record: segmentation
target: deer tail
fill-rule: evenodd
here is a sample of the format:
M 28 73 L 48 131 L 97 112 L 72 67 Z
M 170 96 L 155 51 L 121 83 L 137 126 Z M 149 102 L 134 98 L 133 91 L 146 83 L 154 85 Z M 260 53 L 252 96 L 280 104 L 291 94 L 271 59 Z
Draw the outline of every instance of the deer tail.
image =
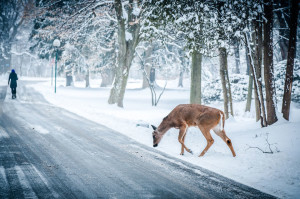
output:
M 221 119 L 220 117 L 222 130 L 224 130 L 225 120 L 225 116 L 224 112 L 220 111 Z

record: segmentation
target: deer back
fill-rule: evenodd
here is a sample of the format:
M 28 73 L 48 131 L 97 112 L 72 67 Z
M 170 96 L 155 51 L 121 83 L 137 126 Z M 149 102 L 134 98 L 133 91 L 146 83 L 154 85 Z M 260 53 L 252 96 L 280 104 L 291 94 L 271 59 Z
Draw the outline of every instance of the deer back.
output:
M 168 126 L 172 127 L 179 128 L 183 125 L 192 126 L 203 126 L 212 128 L 217 125 L 220 121 L 222 113 L 222 111 L 218 109 L 202 105 L 194 104 L 184 104 L 176 106 L 173 110 L 172 110 L 168 116 L 164 118 L 160 126 L 164 127 Z

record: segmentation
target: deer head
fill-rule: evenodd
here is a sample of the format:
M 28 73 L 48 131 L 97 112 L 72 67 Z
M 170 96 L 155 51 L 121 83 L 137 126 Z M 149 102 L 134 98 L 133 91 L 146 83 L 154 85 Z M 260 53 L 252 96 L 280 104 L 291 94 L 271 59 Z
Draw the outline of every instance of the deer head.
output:
M 159 142 L 160 142 L 161 138 L 161 136 L 159 132 L 157 131 L 157 127 L 156 127 L 153 125 L 151 125 L 153 129 L 154 130 L 152 134 L 153 138 L 153 147 L 157 147 Z

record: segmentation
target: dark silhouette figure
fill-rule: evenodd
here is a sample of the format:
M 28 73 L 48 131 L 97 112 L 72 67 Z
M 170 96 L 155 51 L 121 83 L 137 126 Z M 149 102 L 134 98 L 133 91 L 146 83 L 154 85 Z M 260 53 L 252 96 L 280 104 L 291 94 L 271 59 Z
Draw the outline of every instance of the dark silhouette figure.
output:
M 10 86 L 12 94 L 12 99 L 15 99 L 16 97 L 17 79 L 18 80 L 17 74 L 16 74 L 14 69 L 13 68 L 9 76 L 8 85 L 10 82 Z

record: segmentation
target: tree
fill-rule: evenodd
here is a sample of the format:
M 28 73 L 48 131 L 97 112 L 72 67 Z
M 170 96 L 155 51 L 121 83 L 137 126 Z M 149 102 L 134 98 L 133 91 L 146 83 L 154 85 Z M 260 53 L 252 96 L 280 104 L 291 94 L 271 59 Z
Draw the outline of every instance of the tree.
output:
M 288 14 L 289 6 L 289 1 L 287 0 L 275 0 L 275 5 L 276 11 L 273 12 L 276 14 L 278 23 L 279 39 L 278 43 L 280 48 L 281 58 L 283 60 L 287 59 L 288 51 L 289 40 L 288 40 L 290 28 L 288 23 L 290 18 L 289 18 Z
M 224 102 L 224 111 L 226 118 L 229 118 L 229 113 L 228 106 L 229 100 L 227 82 L 226 77 L 228 72 L 227 69 L 227 53 L 225 48 L 220 48 L 219 50 L 220 56 L 219 54 L 220 60 L 220 74 L 222 85 L 223 94 Z
M 257 81 L 257 87 L 253 88 L 259 90 L 255 92 L 255 97 L 256 117 L 256 121 L 257 121 L 262 118 L 262 126 L 267 126 L 267 123 L 264 98 L 263 91 L 263 84 L 261 79 L 262 77 L 262 52 L 263 46 L 262 37 L 263 35 L 262 30 L 263 32 L 262 25 L 263 27 L 262 20 L 262 13 L 259 13 L 252 22 L 252 25 L 254 30 L 252 34 L 252 40 L 254 45 L 252 51 L 253 51 L 253 55 L 252 57 L 254 62 L 253 63 L 255 68 Z M 261 1 L 259 7 L 261 8 Z M 257 94 L 260 93 L 260 95 Z
M 290 106 L 291 100 L 291 96 L 293 79 L 294 61 L 296 50 L 296 43 L 297 25 L 299 8 L 298 7 L 298 1 L 296 0 L 292 0 L 291 5 L 291 15 L 289 24 L 290 30 L 289 42 L 287 62 L 286 73 L 284 89 L 284 94 L 283 98 L 282 109 L 283 117 L 287 120 L 289 120 Z
M 5 0 L 1 0 L 0 5 L 0 44 L 1 48 L 0 49 L 0 73 L 5 72 L 10 69 L 11 55 L 11 50 L 12 44 L 18 32 L 19 27 L 21 26 L 26 19 L 28 19 L 33 10 L 34 6 L 33 0 L 11 0 L 7 1 Z
M 149 87 L 149 84 L 147 78 L 148 78 L 150 79 L 150 71 L 152 67 L 153 57 L 152 57 L 154 46 L 154 44 L 152 43 L 148 44 L 146 48 L 148 49 L 145 50 L 143 60 L 144 58 L 145 64 L 143 66 L 145 71 L 148 76 L 148 77 L 145 77 L 147 76 L 143 75 L 143 83 L 142 87 L 143 89 Z
M 248 90 L 246 106 L 245 112 L 250 112 L 251 108 L 252 95 L 253 91 L 253 76 L 250 69 L 249 56 L 248 58 L 249 51 L 248 53 L 248 48 L 245 48 L 246 55 L 246 59 L 247 69 L 246 74 L 248 74 L 249 75 Z M 256 119 L 258 120 L 261 118 L 259 117 Z M 257 116 L 260 114 L 256 114 Z
M 151 37 L 156 36 L 162 33 L 161 29 L 167 27 L 171 25 L 177 37 L 181 36 L 185 41 L 185 46 L 189 51 L 191 58 L 191 80 L 190 103 L 201 103 L 201 71 L 202 55 L 211 56 L 215 54 L 214 50 L 216 50 L 225 39 L 227 42 L 227 35 L 219 40 L 219 35 L 214 34 L 219 31 L 215 24 L 218 24 L 216 8 L 217 3 L 213 2 L 198 1 L 188 0 L 190 1 L 177 0 L 175 1 L 150 1 L 148 8 L 150 8 L 147 15 L 149 20 L 150 27 L 148 30 L 152 31 Z M 169 38 L 169 35 L 165 35 L 166 38 Z M 226 26 L 222 26 L 219 28 L 223 28 Z
M 230 113 L 233 117 L 233 107 L 231 89 L 229 77 L 228 72 L 227 50 L 226 47 L 229 48 L 227 45 L 228 45 L 231 37 L 230 31 L 226 31 L 226 26 L 231 25 L 225 13 L 227 13 L 228 9 L 230 9 L 230 4 L 226 4 L 225 2 L 221 1 L 217 1 L 218 17 L 218 24 L 217 28 L 219 40 L 219 49 L 218 47 L 220 62 L 220 74 L 222 86 L 224 101 L 224 112 L 226 116 L 226 118 L 229 118 L 229 112 L 228 108 L 230 105 Z M 226 21 L 226 23 L 223 22 Z
M 255 94 L 257 97 L 258 95 L 257 101 L 257 105 L 259 108 L 259 117 L 261 121 L 261 126 L 264 127 L 267 125 L 266 120 L 264 108 L 264 104 L 263 95 L 262 89 L 260 89 L 261 83 L 261 79 L 256 76 L 259 74 L 259 73 L 255 67 L 253 62 L 253 56 L 251 52 L 252 47 L 253 48 L 250 43 L 248 35 L 245 32 L 244 37 L 245 35 L 245 41 L 246 45 L 249 50 L 249 54 L 248 54 L 250 65 L 251 72 L 253 75 L 254 84 L 255 90 L 254 88 Z
M 179 61 L 180 65 L 180 70 L 179 68 L 180 73 L 179 74 L 178 87 L 183 87 L 183 80 L 184 74 L 187 70 L 189 63 L 187 58 L 186 60 L 187 56 L 186 57 L 185 53 L 184 49 L 179 49 L 179 54 L 178 54 L 180 62 Z
M 254 1 L 243 1 L 241 0 L 242 4 L 234 4 L 232 9 L 237 18 L 241 19 L 247 19 L 242 23 L 238 24 L 240 25 L 239 30 L 242 30 L 242 34 L 244 37 L 244 41 L 249 62 L 251 72 L 253 77 L 254 85 L 254 92 L 255 96 L 256 110 L 257 120 L 260 119 L 261 121 L 261 126 L 263 127 L 267 125 L 266 120 L 265 108 L 264 103 L 264 95 L 262 87 L 261 74 L 261 61 L 262 43 L 261 45 L 262 37 L 262 29 L 261 22 L 263 11 L 262 7 L 262 3 L 260 0 Z M 249 79 L 249 84 L 251 84 L 251 79 Z
M 208 51 L 209 42 L 204 42 L 205 38 L 203 30 L 204 30 L 204 15 L 208 14 L 207 5 L 205 5 L 201 2 L 179 0 L 175 1 L 168 0 L 170 1 L 148 1 L 146 8 L 146 17 L 145 29 L 149 37 L 154 38 L 162 38 L 163 41 L 174 40 L 184 40 L 184 45 L 189 51 L 191 58 L 191 80 L 190 103 L 201 103 L 201 72 L 202 56 Z
M 192 60 L 191 65 L 191 80 L 190 99 L 190 103 L 193 104 L 201 104 L 201 83 L 202 59 L 202 55 L 199 51 L 195 50 L 193 52 L 192 50 L 191 57 Z
M 127 7 L 127 9 L 123 9 L 123 5 L 121 0 L 116 0 L 114 5 L 117 18 L 118 34 L 118 59 L 114 83 L 113 84 L 108 101 L 109 104 L 116 104 L 116 102 L 119 107 L 123 107 L 123 101 L 126 87 L 130 68 L 132 61 L 134 57 L 135 49 L 138 44 L 140 40 L 140 31 L 141 3 L 138 1 L 129 0 Z M 127 15 L 127 20 L 123 17 Z
M 235 73 L 240 74 L 240 56 L 239 45 L 240 47 L 239 41 L 235 41 L 234 44 L 234 48 L 235 62 L 236 66 L 235 71 Z
M 263 27 L 264 33 L 264 74 L 265 80 L 266 98 L 267 120 L 268 125 L 270 125 L 276 122 L 277 121 L 276 108 L 275 90 L 274 81 L 274 76 L 273 55 L 273 0 L 265 0 L 264 3 L 264 16 L 267 20 L 264 20 L 264 29 Z
M 47 0 L 42 1 L 37 1 L 38 9 L 38 14 L 35 20 L 34 30 L 32 32 L 32 40 L 35 42 L 31 49 L 34 51 L 36 50 L 40 58 L 49 59 L 53 54 L 53 48 L 52 43 L 55 38 L 59 38 L 62 42 L 59 55 L 62 55 L 63 51 L 65 52 L 63 57 L 59 56 L 59 59 L 62 59 L 68 63 L 68 67 L 75 67 L 72 70 L 85 76 L 86 84 L 87 88 L 89 85 L 89 76 L 90 72 L 102 72 L 102 74 L 109 74 L 103 76 L 110 80 L 112 75 L 110 71 L 113 71 L 115 67 L 116 58 L 115 54 L 116 46 L 114 41 L 116 40 L 115 32 L 116 26 L 115 20 L 112 16 L 114 13 L 112 7 L 113 5 L 111 1 L 102 1 L 66 0 L 59 1 Z M 62 72 L 65 68 L 61 66 L 61 70 Z

